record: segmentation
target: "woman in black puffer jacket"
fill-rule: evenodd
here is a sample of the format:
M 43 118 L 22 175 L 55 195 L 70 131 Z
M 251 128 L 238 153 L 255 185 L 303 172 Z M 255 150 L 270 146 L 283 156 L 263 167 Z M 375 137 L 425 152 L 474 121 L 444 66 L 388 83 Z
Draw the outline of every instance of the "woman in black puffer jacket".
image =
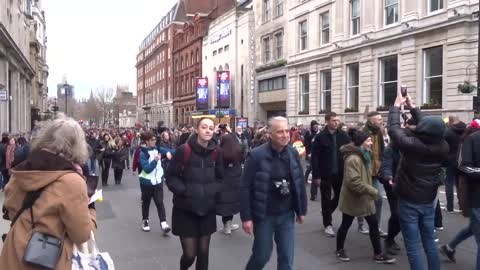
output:
M 180 270 L 187 270 L 196 259 L 196 270 L 208 270 L 208 262 L 210 237 L 216 230 L 216 199 L 223 173 L 223 160 L 221 151 L 212 140 L 215 128 L 213 120 L 209 118 L 203 118 L 198 122 L 196 132 L 188 140 L 186 144 L 180 146 L 176 151 L 167 171 L 167 185 L 174 195 L 173 199 L 172 222 L 172 233 L 180 237 L 183 253 L 180 262 Z
M 220 137 L 220 146 L 223 151 L 224 175 L 217 203 L 217 215 L 222 216 L 222 221 L 224 226 L 223 231 L 227 235 L 231 234 L 231 231 L 239 228 L 238 224 L 232 224 L 233 216 L 240 212 L 240 194 L 241 184 L 242 166 L 241 168 L 242 153 L 240 143 L 236 135 L 231 133 L 226 133 Z

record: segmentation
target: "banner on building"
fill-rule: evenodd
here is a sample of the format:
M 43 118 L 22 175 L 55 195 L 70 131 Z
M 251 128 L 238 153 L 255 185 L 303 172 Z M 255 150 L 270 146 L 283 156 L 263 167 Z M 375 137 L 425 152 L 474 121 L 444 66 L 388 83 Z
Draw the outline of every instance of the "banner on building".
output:
M 196 78 L 196 83 L 195 81 L 196 89 L 196 110 L 207 110 L 208 108 L 208 79 L 206 78 Z
M 244 118 L 238 117 L 236 119 L 236 126 L 240 126 L 244 129 L 248 127 L 248 118 Z
M 217 106 L 220 108 L 229 108 L 230 106 L 231 87 L 230 72 L 228 71 L 220 71 L 218 72 L 217 73 Z

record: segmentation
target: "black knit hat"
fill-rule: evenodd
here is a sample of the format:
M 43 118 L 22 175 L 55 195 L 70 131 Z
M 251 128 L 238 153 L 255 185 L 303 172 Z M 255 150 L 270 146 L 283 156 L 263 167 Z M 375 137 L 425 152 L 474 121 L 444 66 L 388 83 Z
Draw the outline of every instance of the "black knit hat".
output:
M 348 133 L 351 138 L 355 146 L 361 146 L 370 136 L 371 135 L 356 129 L 352 128 L 348 130 Z

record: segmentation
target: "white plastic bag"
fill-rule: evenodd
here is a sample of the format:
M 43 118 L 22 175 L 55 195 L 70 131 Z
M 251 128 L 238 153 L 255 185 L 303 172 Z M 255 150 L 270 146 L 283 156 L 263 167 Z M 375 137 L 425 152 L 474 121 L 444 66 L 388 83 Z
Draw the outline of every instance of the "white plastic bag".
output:
M 89 241 L 80 247 L 74 245 L 72 261 L 72 270 L 114 270 L 114 264 L 112 259 L 108 252 L 100 252 L 96 244 L 93 232 L 91 232 L 91 236 Z

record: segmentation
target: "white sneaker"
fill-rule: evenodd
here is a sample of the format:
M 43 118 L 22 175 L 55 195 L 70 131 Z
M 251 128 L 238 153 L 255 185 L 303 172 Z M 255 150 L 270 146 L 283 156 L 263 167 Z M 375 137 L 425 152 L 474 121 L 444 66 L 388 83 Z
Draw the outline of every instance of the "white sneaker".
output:
M 365 224 L 364 224 L 360 226 L 359 227 L 358 229 L 359 233 L 366 235 L 370 234 L 369 233 L 369 230 Z
M 143 220 L 142 225 L 142 230 L 145 232 L 149 232 L 150 230 L 149 221 L 147 220 Z
M 327 226 L 325 229 L 325 234 L 329 237 L 335 237 L 335 233 L 332 226 Z
M 232 222 L 231 221 L 227 222 L 225 225 L 224 223 L 223 233 L 227 235 L 231 235 L 231 226 L 228 225 L 229 222 Z
M 230 229 L 233 230 L 231 231 L 236 230 L 240 228 L 238 224 L 231 224 Z
M 161 222 L 161 228 L 163 232 L 164 235 L 167 235 L 171 230 L 171 229 L 166 221 L 162 221 L 164 222 Z

